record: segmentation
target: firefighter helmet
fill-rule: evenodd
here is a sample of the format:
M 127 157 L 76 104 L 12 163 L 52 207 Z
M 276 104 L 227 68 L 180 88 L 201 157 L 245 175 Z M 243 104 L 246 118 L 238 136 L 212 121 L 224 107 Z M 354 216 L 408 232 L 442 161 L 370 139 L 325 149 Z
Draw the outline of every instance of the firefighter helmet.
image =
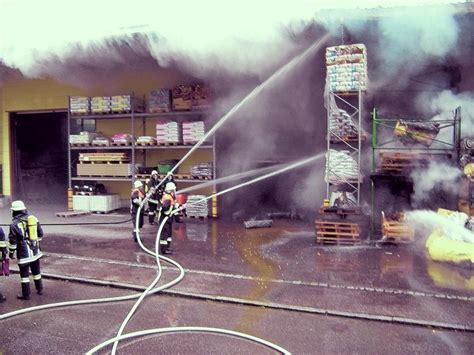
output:
M 143 187 L 143 183 L 139 180 L 138 180 L 134 182 L 134 186 L 135 188 L 139 188 Z
M 158 175 L 158 171 L 157 170 L 153 170 L 151 173 L 152 177 L 154 175 Z
M 19 211 L 26 210 L 26 207 L 22 200 L 17 200 L 12 202 L 11 209 L 13 211 Z
M 176 185 L 172 182 L 168 182 L 165 186 L 165 192 L 169 193 L 172 192 L 176 191 Z

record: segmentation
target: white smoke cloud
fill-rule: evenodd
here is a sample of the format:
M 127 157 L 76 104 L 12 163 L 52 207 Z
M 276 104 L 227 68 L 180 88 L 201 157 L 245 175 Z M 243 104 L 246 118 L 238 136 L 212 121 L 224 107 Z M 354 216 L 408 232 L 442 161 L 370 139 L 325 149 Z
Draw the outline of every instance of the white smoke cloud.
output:
M 448 217 L 444 216 L 432 211 L 422 210 L 405 212 L 405 217 L 407 222 L 415 227 L 416 230 L 421 234 L 426 237 L 434 231 L 439 230 L 450 239 L 474 243 L 474 233 L 464 227 L 464 220 L 468 216 L 457 213 Z
M 414 186 L 414 192 L 412 196 L 414 202 L 422 202 L 428 198 L 430 193 L 436 188 L 437 191 L 441 191 L 445 193 L 456 193 L 459 189 L 457 182 L 462 174 L 459 168 L 451 166 L 444 162 L 434 162 L 432 161 L 427 168 L 420 168 L 413 171 L 411 175 Z

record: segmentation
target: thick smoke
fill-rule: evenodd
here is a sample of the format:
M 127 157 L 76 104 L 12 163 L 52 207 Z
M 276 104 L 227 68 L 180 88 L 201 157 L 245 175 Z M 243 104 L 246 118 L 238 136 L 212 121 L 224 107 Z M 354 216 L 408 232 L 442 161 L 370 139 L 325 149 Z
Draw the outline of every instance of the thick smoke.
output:
M 460 169 L 444 162 L 431 162 L 427 168 L 420 168 L 412 172 L 411 176 L 414 186 L 414 192 L 412 196 L 412 200 L 415 205 L 420 204 L 435 197 L 429 194 L 434 190 L 436 190 L 438 194 L 442 194 L 442 196 L 446 196 L 446 194 L 456 195 L 459 190 L 459 186 L 458 183 L 462 173 Z

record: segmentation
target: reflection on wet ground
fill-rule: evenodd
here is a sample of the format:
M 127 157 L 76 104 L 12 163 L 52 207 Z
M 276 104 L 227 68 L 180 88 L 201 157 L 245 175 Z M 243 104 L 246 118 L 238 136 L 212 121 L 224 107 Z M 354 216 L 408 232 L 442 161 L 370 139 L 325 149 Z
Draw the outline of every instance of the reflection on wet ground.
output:
M 347 285 L 358 285 L 425 290 L 447 290 L 464 293 L 472 290 L 473 270 L 428 261 L 422 245 L 386 246 L 361 245 L 357 246 L 325 246 L 316 244 L 314 232 L 312 225 L 301 221 L 285 220 L 276 220 L 272 228 L 245 229 L 243 224 L 218 220 L 188 220 L 183 223 L 174 223 L 173 244 L 176 253 L 173 257 L 185 267 L 191 269 L 233 274 L 249 275 L 256 279 L 254 287 L 246 291 L 248 298 L 261 298 L 270 291 L 268 280 L 274 279 L 297 280 L 308 282 L 340 283 Z M 58 227 L 46 227 L 47 236 L 44 241 L 43 246 L 46 252 L 71 254 L 92 257 L 144 263 L 152 265 L 154 260 L 141 251 L 131 238 L 131 227 L 127 224 L 120 225 L 67 227 L 67 233 L 58 233 Z M 158 226 L 145 225 L 141 232 L 142 239 L 149 248 L 153 248 Z

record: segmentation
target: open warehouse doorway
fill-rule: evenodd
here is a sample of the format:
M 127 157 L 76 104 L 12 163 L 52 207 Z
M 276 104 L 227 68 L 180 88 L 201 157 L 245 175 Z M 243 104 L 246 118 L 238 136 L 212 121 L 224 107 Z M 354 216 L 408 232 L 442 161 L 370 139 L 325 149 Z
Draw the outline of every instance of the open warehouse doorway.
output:
M 26 203 L 49 204 L 67 204 L 67 184 L 68 180 L 67 169 L 67 146 L 68 142 L 67 129 L 67 111 L 41 111 L 39 112 L 20 112 L 10 113 L 11 161 L 11 190 L 13 199 L 23 199 Z

